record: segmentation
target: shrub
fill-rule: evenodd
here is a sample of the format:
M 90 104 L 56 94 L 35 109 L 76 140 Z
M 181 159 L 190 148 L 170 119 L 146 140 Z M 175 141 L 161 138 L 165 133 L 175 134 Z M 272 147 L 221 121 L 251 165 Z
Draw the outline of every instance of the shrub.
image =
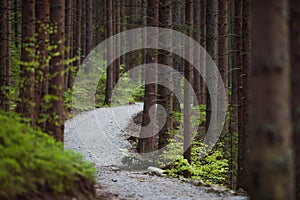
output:
M 80 154 L 69 151 L 63 151 L 63 143 L 58 143 L 51 137 L 39 130 L 35 130 L 25 123 L 22 123 L 23 120 L 19 117 L 11 114 L 8 117 L 0 113 L 0 172 L 0 199 L 23 199 L 27 196 L 37 195 L 45 193 L 56 196 L 71 193 L 78 189 L 78 183 L 86 186 L 89 181 L 88 185 L 94 185 L 94 176 L 95 170 L 91 163 L 87 163 Z M 85 182 L 80 183 L 83 179 Z
M 170 168 L 166 170 L 170 176 L 178 178 L 183 177 L 186 172 L 190 175 L 190 178 L 195 180 L 199 179 L 203 180 L 209 184 L 214 183 L 223 185 L 225 183 L 226 177 L 228 170 L 228 161 L 223 157 L 221 148 L 216 149 L 212 151 L 212 152 L 208 154 L 204 154 L 205 150 L 205 146 L 202 144 L 197 147 L 194 145 L 192 149 L 192 164 L 189 164 L 187 160 L 182 157 L 184 156 L 178 156 L 172 164 Z M 162 154 L 166 157 L 174 157 L 174 155 L 169 151 Z M 179 146 L 177 143 L 173 146 Z M 204 157 L 200 156 L 202 155 L 207 155 Z

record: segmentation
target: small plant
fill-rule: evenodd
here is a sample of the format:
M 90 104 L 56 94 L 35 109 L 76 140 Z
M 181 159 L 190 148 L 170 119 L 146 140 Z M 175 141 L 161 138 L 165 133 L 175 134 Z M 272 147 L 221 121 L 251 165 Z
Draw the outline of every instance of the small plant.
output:
M 182 157 L 184 156 L 177 156 L 175 160 L 169 167 L 166 171 L 170 176 L 178 178 L 183 177 L 186 172 L 189 174 L 191 179 L 199 180 L 203 180 L 207 183 L 210 184 L 214 183 L 223 185 L 226 179 L 226 175 L 228 171 L 228 161 L 223 158 L 222 151 L 221 149 L 217 149 L 203 157 L 200 155 L 205 155 L 205 145 L 202 144 L 197 147 L 194 146 L 192 149 L 192 164 L 189 164 L 187 160 Z M 169 152 L 168 153 L 164 153 L 164 155 L 168 154 L 170 157 L 175 156 Z

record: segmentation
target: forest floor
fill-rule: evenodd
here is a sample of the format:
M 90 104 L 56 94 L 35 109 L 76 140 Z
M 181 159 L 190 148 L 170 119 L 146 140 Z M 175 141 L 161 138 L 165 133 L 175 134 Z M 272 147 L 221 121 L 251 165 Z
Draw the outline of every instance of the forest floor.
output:
M 96 179 L 97 183 L 96 193 L 99 199 L 120 200 L 141 200 L 139 199 L 155 200 L 159 199 L 198 200 L 204 199 L 215 200 L 227 199 L 234 200 L 245 200 L 248 198 L 235 195 L 231 192 L 226 190 L 221 187 L 211 187 L 197 186 L 195 182 L 165 177 L 153 176 L 148 174 L 146 170 L 125 170 L 121 160 L 129 154 L 128 149 L 133 147 L 126 138 L 128 135 L 128 126 L 134 126 L 132 122 L 132 117 L 142 110 L 142 104 L 135 104 L 135 105 L 115 107 L 111 108 L 102 108 L 91 111 L 84 112 L 65 122 L 65 148 L 74 150 L 80 152 L 85 156 L 86 160 L 93 162 L 98 171 Z M 130 130 L 136 130 L 136 127 L 131 127 Z

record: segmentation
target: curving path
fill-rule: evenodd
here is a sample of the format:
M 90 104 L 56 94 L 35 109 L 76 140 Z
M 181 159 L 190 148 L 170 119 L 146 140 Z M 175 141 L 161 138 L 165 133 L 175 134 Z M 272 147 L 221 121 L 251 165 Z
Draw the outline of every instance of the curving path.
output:
M 124 106 L 109 108 L 102 108 L 80 114 L 72 119 L 65 122 L 65 148 L 74 150 L 80 152 L 85 156 L 86 160 L 93 162 L 98 170 L 97 179 L 98 185 L 97 192 L 100 196 L 100 199 L 107 199 L 140 200 L 144 199 L 149 200 L 162 200 L 166 199 L 191 200 L 204 200 L 208 199 L 213 200 L 229 199 L 243 200 L 248 198 L 230 195 L 228 192 L 217 191 L 212 188 L 195 186 L 195 185 L 176 179 L 151 176 L 142 171 L 129 171 L 121 170 L 118 166 L 122 165 L 121 161 L 126 153 L 126 149 L 131 146 L 129 142 L 123 136 L 132 116 L 142 110 L 142 104 Z

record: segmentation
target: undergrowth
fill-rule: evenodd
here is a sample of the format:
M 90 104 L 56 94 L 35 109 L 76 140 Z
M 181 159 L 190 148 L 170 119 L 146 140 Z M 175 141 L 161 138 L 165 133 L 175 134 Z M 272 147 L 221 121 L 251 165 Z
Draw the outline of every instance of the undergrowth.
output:
M 174 130 L 172 134 L 174 137 L 168 141 L 169 143 L 163 152 L 159 157 L 158 164 L 162 167 L 166 168 L 167 175 L 177 178 L 181 178 L 188 174 L 190 179 L 197 180 L 202 180 L 208 184 L 213 184 L 226 185 L 226 180 L 229 168 L 228 161 L 224 156 L 223 146 L 219 141 L 212 150 L 208 152 L 207 147 L 202 141 L 205 135 L 204 131 L 205 119 L 205 105 L 200 105 L 200 107 L 194 107 L 192 112 L 199 112 L 199 115 L 192 118 L 192 126 L 194 126 L 198 132 L 194 134 L 194 138 L 198 138 L 192 144 L 191 160 L 192 158 L 191 164 L 182 156 L 183 152 L 183 135 L 177 133 L 182 133 L 183 131 L 181 126 L 178 130 Z M 175 120 L 182 122 L 182 117 L 180 113 L 174 113 Z
M 92 186 L 95 182 L 94 176 L 95 170 L 91 163 L 86 163 L 81 155 L 72 151 L 63 151 L 63 143 L 58 143 L 51 137 L 39 130 L 32 129 L 28 124 L 23 122 L 24 120 L 14 114 L 6 114 L 0 113 L 0 173 L 0 199 L 22 199 L 26 196 L 34 194 L 41 194 L 45 193 L 53 195 L 57 195 L 69 193 L 78 188 L 80 184 L 85 185 L 84 181 L 89 183 Z

